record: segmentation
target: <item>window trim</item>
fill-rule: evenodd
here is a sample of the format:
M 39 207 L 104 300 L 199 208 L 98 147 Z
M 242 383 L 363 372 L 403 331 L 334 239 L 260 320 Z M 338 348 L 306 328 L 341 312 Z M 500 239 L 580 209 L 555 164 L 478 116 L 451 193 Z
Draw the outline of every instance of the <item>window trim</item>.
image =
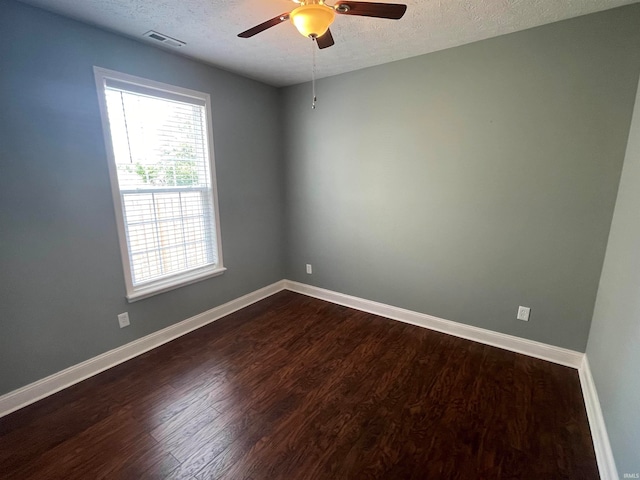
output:
M 93 68 L 100 112 L 112 194 L 126 288 L 126 298 L 130 303 L 162 293 L 209 278 L 220 275 L 226 271 L 223 262 L 222 246 L 217 185 L 213 144 L 213 135 L 210 94 L 192 90 L 94 66 Z M 167 98 L 186 97 L 195 103 L 204 104 L 206 119 L 207 135 L 205 139 L 209 156 L 209 167 L 218 255 L 218 264 L 196 268 L 153 280 L 134 286 L 129 254 L 126 238 L 126 229 L 116 165 L 106 103 L 105 87 L 109 81 L 117 84 L 128 85 L 149 91 L 156 92 L 158 97 Z

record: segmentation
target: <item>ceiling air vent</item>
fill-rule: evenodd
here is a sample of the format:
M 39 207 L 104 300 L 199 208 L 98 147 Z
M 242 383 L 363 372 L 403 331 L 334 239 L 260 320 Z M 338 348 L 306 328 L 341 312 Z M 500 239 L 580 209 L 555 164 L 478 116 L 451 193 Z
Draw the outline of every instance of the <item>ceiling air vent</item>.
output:
M 149 31 L 145 33 L 144 32 L 143 36 L 150 38 L 156 41 L 164 44 L 168 46 L 179 48 L 187 44 L 186 43 L 163 34 L 153 31 Z

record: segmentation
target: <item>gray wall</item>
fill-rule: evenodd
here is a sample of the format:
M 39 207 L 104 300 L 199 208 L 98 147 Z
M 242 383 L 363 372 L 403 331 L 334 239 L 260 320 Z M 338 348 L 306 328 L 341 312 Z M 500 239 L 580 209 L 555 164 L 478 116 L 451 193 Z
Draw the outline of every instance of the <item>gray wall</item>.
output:
M 0 217 L 0 394 L 21 386 L 283 278 L 283 199 L 278 94 L 277 89 L 12 1 L 0 0 Z M 214 144 L 217 167 L 224 260 L 228 270 L 224 275 L 127 305 L 93 70 L 95 65 L 209 93 L 212 99 Z M 131 326 L 120 331 L 115 314 L 130 312 Z
M 309 83 L 283 90 L 287 168 L 288 278 L 472 325 L 580 351 L 585 348 L 621 170 L 640 66 L 640 5 L 634 5 L 318 81 L 318 107 L 311 111 Z M 518 304 L 533 308 L 529 323 L 515 320 Z M 305 275 L 305 263 L 313 264 L 313 276 Z
M 619 473 L 622 479 L 623 473 L 640 473 L 640 349 L 640 218 L 639 214 L 640 198 L 640 90 L 636 100 L 633 120 L 608 244 L 587 348 L 587 355 L 594 379 Z

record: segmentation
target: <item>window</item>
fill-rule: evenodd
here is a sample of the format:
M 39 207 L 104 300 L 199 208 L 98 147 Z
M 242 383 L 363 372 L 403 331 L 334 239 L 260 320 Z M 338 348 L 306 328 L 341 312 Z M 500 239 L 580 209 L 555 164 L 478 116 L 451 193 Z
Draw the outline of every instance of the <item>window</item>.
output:
M 223 272 L 214 165 L 212 156 L 209 95 L 94 67 L 102 118 L 127 289 L 127 299 L 131 301 L 157 294 Z

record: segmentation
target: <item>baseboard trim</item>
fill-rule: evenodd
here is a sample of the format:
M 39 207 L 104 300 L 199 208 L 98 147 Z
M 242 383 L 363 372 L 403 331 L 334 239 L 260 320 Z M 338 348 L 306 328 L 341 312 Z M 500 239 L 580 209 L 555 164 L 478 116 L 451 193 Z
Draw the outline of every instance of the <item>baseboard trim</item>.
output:
M 619 478 L 604 419 L 596 387 L 590 368 L 586 354 L 578 371 L 581 385 L 595 452 L 601 480 L 618 480 Z
M 285 280 L 285 289 L 302 294 L 384 317 L 448 334 L 537 358 L 577 369 L 582 365 L 584 354 L 579 352 L 521 338 L 484 329 L 389 305 L 289 280 Z
M 4 416 L 110 368 L 142 354 L 190 332 L 285 289 L 285 281 L 281 280 L 272 284 L 204 312 L 117 348 L 109 351 L 1 396 L 0 397 L 0 417 Z

